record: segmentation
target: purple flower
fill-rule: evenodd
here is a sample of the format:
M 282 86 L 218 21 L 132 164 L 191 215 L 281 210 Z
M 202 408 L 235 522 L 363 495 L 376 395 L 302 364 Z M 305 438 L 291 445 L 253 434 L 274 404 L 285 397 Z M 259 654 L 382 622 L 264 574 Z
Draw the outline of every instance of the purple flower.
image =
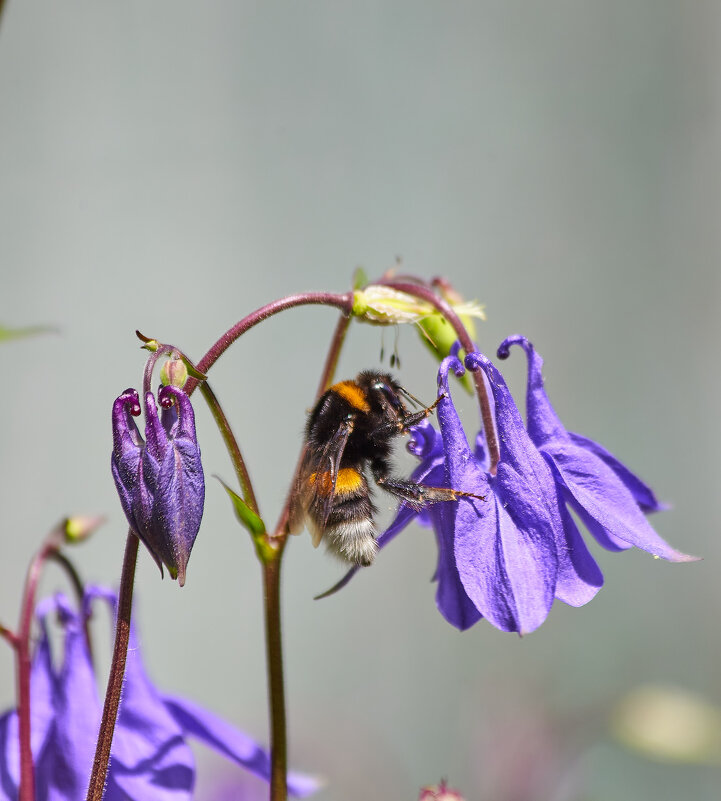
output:
M 269 754 L 244 733 L 194 703 L 160 693 L 145 674 L 135 633 L 131 632 L 123 696 L 114 738 L 104 801 L 190 801 L 196 776 L 194 758 L 186 739 L 189 734 L 266 781 L 270 776 Z M 92 765 L 102 708 L 97 695 L 93 670 L 83 630 L 83 616 L 75 610 L 64 595 L 46 600 L 38 609 L 41 637 L 34 654 L 31 675 L 31 728 L 38 801 L 76 801 L 84 797 Z M 0 717 L 0 801 L 17 799 L 19 778 L 18 722 L 14 709 Z M 48 617 L 56 612 L 64 628 L 64 657 L 60 667 L 53 666 L 48 631 Z M 310 777 L 290 774 L 288 781 L 290 794 L 301 797 L 311 794 L 319 785 Z M 115 610 L 116 598 L 111 592 L 94 589 L 86 597 L 86 607 L 93 598 L 101 597 Z
M 695 557 L 689 556 L 672 548 L 657 534 L 643 514 L 663 509 L 652 490 L 602 446 L 582 436 L 567 431 L 556 414 L 545 392 L 542 371 L 543 360 L 525 337 L 514 335 L 503 341 L 498 350 L 499 358 L 507 358 L 511 345 L 518 344 L 526 351 L 528 363 L 527 400 L 527 427 L 531 439 L 553 469 L 554 479 L 561 490 L 564 501 L 577 513 L 596 540 L 609 550 L 618 551 L 635 546 L 664 559 L 677 562 L 694 561 Z
M 183 390 L 173 386 L 163 386 L 157 395 L 162 411 L 159 419 L 153 394 L 148 392 L 145 399 L 146 423 L 146 439 L 144 443 L 133 418 L 141 414 L 138 392 L 130 388 L 114 401 L 112 416 L 113 433 L 112 472 L 123 509 L 131 528 L 144 543 L 160 568 L 165 564 L 173 578 L 177 577 L 180 585 L 184 584 L 187 564 L 202 518 L 205 488 L 200 453 L 197 442 L 193 409 L 189 399 Z
M 403 503 L 390 527 L 379 538 L 379 547 L 387 545 L 412 519 L 433 527 L 439 547 L 436 604 L 445 618 L 462 631 L 484 616 L 498 629 L 528 634 L 542 624 L 555 598 L 575 607 L 590 602 L 603 584 L 602 572 L 589 552 L 566 505 L 575 510 L 601 544 L 615 551 L 635 545 L 674 562 L 694 559 L 671 548 L 651 529 L 642 512 L 663 509 L 650 488 L 600 445 L 563 429 L 543 390 L 540 359 L 526 340 L 515 336 L 502 343 L 498 356 L 506 357 L 510 344 L 521 343 L 529 354 L 528 423 L 527 428 L 500 372 L 478 351 L 465 356 L 468 369 L 482 370 L 491 405 L 499 448 L 499 462 L 491 473 L 485 438 L 480 432 L 471 450 L 451 397 L 448 379 L 450 369 L 460 376 L 466 371 L 454 352 L 441 363 L 437 382 L 442 397 L 437 406 L 440 435 L 427 421 L 412 430 L 411 451 L 422 461 L 411 477 L 416 482 L 468 492 L 485 498 L 460 497 L 457 501 L 437 503 L 419 513 Z M 352 569 L 328 594 L 345 585 L 356 571 Z
M 551 470 L 528 436 L 519 412 L 501 375 L 484 355 L 472 352 L 465 359 L 470 368 L 483 370 L 495 407 L 495 421 L 500 453 L 496 474 L 488 472 L 484 448 L 477 444 L 475 454 L 471 451 L 450 395 L 448 373 L 451 368 L 458 375 L 463 375 L 464 367 L 454 355 L 444 359 L 439 372 L 439 391 L 445 393 L 437 408 L 445 457 L 446 479 L 450 487 L 486 497 L 484 501 L 466 497 L 449 504 L 437 536 L 452 545 L 457 575 L 468 597 L 480 614 L 500 630 L 527 633 L 536 629 L 545 620 L 555 597 L 574 606 L 584 605 L 595 595 L 603 582 L 600 570 L 586 548 L 574 522 L 562 506 Z
M 577 527 L 561 502 L 551 469 L 530 440 L 518 410 L 501 375 L 481 353 L 468 356 L 469 366 L 483 369 L 493 405 L 501 454 L 496 475 L 490 475 L 485 440 L 479 433 L 472 451 L 450 396 L 448 374 L 451 369 L 460 377 L 465 369 L 454 354 L 443 361 L 439 371 L 439 392 L 444 394 L 437 407 L 440 435 L 427 421 L 413 429 L 410 450 L 422 461 L 410 479 L 432 486 L 451 487 L 485 497 L 483 501 L 470 498 L 438 503 L 419 513 L 402 503 L 393 524 L 378 538 L 382 548 L 414 519 L 433 526 L 439 547 L 436 602 L 443 617 L 462 631 L 484 617 L 501 631 L 531 632 L 545 620 L 555 597 L 577 607 L 590 601 L 602 584 L 602 574 L 584 544 Z M 355 571 L 350 571 L 331 592 L 346 584 Z

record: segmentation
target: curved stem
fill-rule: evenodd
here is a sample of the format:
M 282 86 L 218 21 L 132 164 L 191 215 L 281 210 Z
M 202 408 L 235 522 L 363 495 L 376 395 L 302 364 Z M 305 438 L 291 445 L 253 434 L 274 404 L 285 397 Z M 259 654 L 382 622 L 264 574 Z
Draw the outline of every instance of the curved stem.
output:
M 104 705 L 102 718 L 87 796 L 87 801 L 102 801 L 112 743 L 124 677 L 129 639 L 135 571 L 139 541 L 135 534 L 130 530 L 127 537 L 119 595 L 114 648 Z
M 200 372 L 205 374 L 232 343 L 248 330 L 264 320 L 289 308 L 304 305 L 326 305 L 338 308 L 347 316 L 351 314 L 353 303 L 353 292 L 341 294 L 317 292 L 312 292 L 288 296 L 268 304 L 249 314 L 221 336 L 197 364 L 197 368 Z M 185 388 L 188 395 L 192 393 L 198 383 L 196 379 L 189 378 Z
M 35 788 L 33 762 L 31 746 L 31 711 L 30 680 L 31 668 L 30 637 L 37 590 L 44 564 L 61 546 L 64 536 L 64 524 L 59 524 L 48 535 L 40 550 L 34 556 L 29 566 L 23 593 L 18 633 L 15 639 L 16 651 L 20 769 L 19 801 L 35 801 Z
M 447 302 L 432 290 L 422 285 L 393 280 L 384 280 L 384 284 L 411 295 L 416 296 L 434 306 L 448 321 L 453 327 L 464 350 L 469 354 L 476 348 L 460 319 Z M 490 462 L 489 472 L 494 476 L 499 460 L 499 446 L 495 429 L 492 410 L 486 387 L 483 381 L 483 373 L 479 369 L 472 373 L 480 406 L 483 425 Z
M 19 801 L 35 801 L 35 792 L 33 761 L 31 746 L 31 708 L 30 685 L 31 662 L 30 647 L 30 633 L 37 589 L 45 557 L 46 545 L 34 557 L 29 567 L 24 590 L 16 651 L 20 766 Z
M 72 563 L 61 550 L 55 550 L 49 553 L 49 558 L 57 563 L 64 571 L 73 587 L 78 602 L 78 606 L 82 611 L 85 593 L 83 583 L 77 571 Z M 89 622 L 90 620 L 89 616 L 83 615 L 83 626 L 85 639 L 91 664 L 93 664 L 93 653 Z
M 260 515 L 257 501 L 249 475 L 237 441 L 235 437 L 225 414 L 218 400 L 207 381 L 201 382 L 200 390 L 209 407 L 229 454 L 239 482 L 243 492 L 243 497 L 245 501 L 255 514 Z

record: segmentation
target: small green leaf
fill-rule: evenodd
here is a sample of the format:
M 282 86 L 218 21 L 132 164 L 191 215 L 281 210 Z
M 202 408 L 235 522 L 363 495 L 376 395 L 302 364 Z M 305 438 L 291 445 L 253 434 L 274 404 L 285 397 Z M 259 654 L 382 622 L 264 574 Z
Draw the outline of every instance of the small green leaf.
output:
M 362 267 L 358 266 L 354 272 L 353 277 L 353 289 L 357 290 L 361 289 L 368 284 L 368 279 L 367 275 L 365 271 Z
M 241 524 L 248 530 L 254 543 L 258 557 L 264 563 L 272 560 L 275 551 L 267 542 L 265 537 L 266 529 L 264 522 L 248 505 L 244 500 L 219 477 L 215 476 L 224 488 L 231 499 L 236 517 Z

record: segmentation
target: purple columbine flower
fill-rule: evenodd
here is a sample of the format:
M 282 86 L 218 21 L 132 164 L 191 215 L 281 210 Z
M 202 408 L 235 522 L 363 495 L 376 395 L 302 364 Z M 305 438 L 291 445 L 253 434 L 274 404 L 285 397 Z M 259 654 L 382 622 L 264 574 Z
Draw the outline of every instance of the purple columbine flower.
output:
M 475 454 L 471 451 L 450 394 L 448 383 L 449 369 L 462 376 L 465 368 L 453 354 L 443 361 L 439 373 L 439 391 L 445 393 L 437 408 L 445 457 L 446 480 L 449 486 L 486 497 L 484 501 L 467 498 L 449 504 L 444 523 L 436 535 L 452 544 L 456 568 L 462 586 L 479 613 L 500 630 L 529 633 L 543 623 L 555 598 L 575 606 L 583 605 L 593 598 L 603 582 L 601 572 L 585 546 L 576 526 L 561 504 L 551 469 L 530 440 L 516 405 L 502 376 L 486 357 L 479 353 L 471 353 L 465 358 L 468 368 L 483 370 L 495 407 L 495 420 L 500 456 L 495 476 L 488 472 L 484 448 L 477 445 Z
M 553 469 L 555 480 L 562 492 L 563 498 L 579 516 L 596 540 L 607 549 L 617 551 L 635 546 L 664 559 L 676 562 L 693 561 L 697 558 L 675 550 L 658 535 L 644 516 L 644 512 L 654 512 L 664 508 L 651 489 L 615 457 L 594 441 L 567 431 L 556 414 L 545 392 L 542 370 L 543 360 L 526 337 L 515 335 L 504 340 L 497 351 L 500 358 L 508 358 L 511 345 L 518 344 L 526 351 L 528 364 L 527 399 L 527 427 L 531 439 Z
M 555 597 L 575 607 L 589 602 L 603 583 L 602 574 L 587 549 L 574 522 L 562 504 L 552 471 L 531 441 L 518 410 L 499 371 L 480 353 L 466 357 L 470 367 L 483 369 L 493 405 L 500 448 L 500 459 L 496 475 L 490 475 L 485 439 L 480 432 L 471 450 L 451 397 L 448 379 L 450 369 L 460 376 L 465 369 L 454 353 L 442 362 L 438 375 L 439 391 L 445 395 L 437 406 L 440 434 L 427 421 L 413 429 L 409 448 L 421 461 L 411 480 L 433 486 L 451 487 L 485 497 L 484 501 L 468 498 L 434 504 L 419 513 L 402 503 L 393 524 L 378 538 L 381 548 L 389 542 L 413 519 L 433 526 L 439 547 L 436 602 L 442 616 L 463 631 L 485 616 L 498 629 L 528 634 L 545 620 Z M 341 588 L 353 575 L 353 569 L 331 591 Z
M 135 632 L 131 630 L 125 684 L 114 737 L 104 801 L 191 801 L 195 778 L 195 762 L 186 738 L 190 735 L 266 781 L 270 778 L 270 756 L 251 737 L 190 701 L 163 694 L 151 683 L 145 672 Z M 91 770 L 102 710 L 82 624 L 83 618 L 63 595 L 47 599 L 37 610 L 42 633 L 34 654 L 31 673 L 31 746 L 35 765 L 37 801 L 77 801 L 84 798 Z M 0 717 L 0 801 L 14 801 L 18 796 L 19 774 L 18 722 L 14 709 Z M 60 667 L 53 666 L 48 629 L 48 617 L 57 613 L 64 628 L 64 657 Z M 290 794 L 301 798 L 317 790 L 318 782 L 312 777 L 291 773 L 288 780 Z M 116 596 L 108 591 L 93 589 L 86 596 L 86 607 L 93 598 L 102 598 L 115 610 Z
M 187 564 L 202 518 L 205 488 L 199 448 L 197 442 L 193 409 L 189 399 L 183 390 L 173 386 L 162 386 L 157 396 L 162 409 L 159 419 L 153 393 L 147 392 L 145 400 L 146 424 L 144 443 L 133 418 L 141 414 L 138 392 L 133 389 L 127 390 L 114 401 L 112 416 L 113 433 L 112 472 L 124 511 L 131 528 L 144 543 L 160 568 L 164 563 L 173 578 L 177 577 L 180 585 L 184 584 Z

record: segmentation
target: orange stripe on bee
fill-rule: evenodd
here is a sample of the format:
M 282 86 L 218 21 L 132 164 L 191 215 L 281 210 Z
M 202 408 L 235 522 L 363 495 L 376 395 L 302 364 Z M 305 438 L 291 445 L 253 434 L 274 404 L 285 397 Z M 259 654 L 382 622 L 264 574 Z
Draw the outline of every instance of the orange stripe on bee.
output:
M 338 473 L 335 486 L 335 495 L 349 494 L 358 490 L 363 485 L 363 479 L 361 474 L 353 468 L 342 468 Z M 332 484 L 330 472 L 324 472 L 320 474 L 320 479 L 318 480 L 318 474 L 314 472 L 308 477 L 308 482 L 311 486 L 315 486 L 317 481 L 316 492 L 320 495 L 329 495 L 332 490 Z
M 330 390 L 336 393 L 349 403 L 353 407 L 363 412 L 370 412 L 370 407 L 363 391 L 354 381 L 343 381 L 332 386 Z

